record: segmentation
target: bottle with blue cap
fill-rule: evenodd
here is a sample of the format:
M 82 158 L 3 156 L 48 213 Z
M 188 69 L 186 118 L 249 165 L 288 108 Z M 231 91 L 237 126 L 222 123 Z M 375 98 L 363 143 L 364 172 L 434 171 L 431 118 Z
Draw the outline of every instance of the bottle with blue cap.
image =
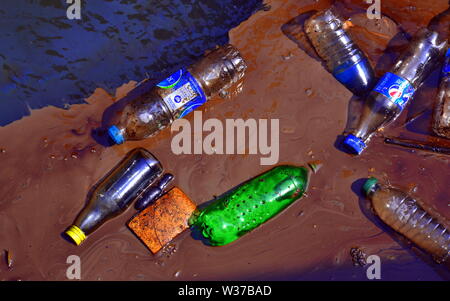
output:
M 184 68 L 176 72 L 155 86 L 147 93 L 132 100 L 115 115 L 114 120 L 109 122 L 108 134 L 116 144 L 121 144 L 128 140 L 141 140 L 154 135 L 172 123 L 175 119 L 183 117 L 202 105 L 215 95 L 225 97 L 229 96 L 228 90 L 235 84 L 240 82 L 244 75 L 247 65 L 236 48 L 228 44 L 214 50 L 188 68 Z
M 315 49 L 318 55 L 325 61 L 327 69 L 332 73 L 334 77 L 355 95 L 362 96 L 366 94 L 371 90 L 375 83 L 375 76 L 372 67 L 363 51 L 354 42 L 347 29 L 346 23 L 331 8 L 317 13 L 311 16 L 305 23 L 305 31 L 308 37 Z
M 446 51 L 446 56 L 442 71 L 442 75 L 439 90 L 437 97 L 437 101 L 434 110 L 434 114 L 433 131 L 438 135 L 450 139 L 450 48 Z
M 446 47 L 447 41 L 441 40 L 436 32 L 424 28 L 419 30 L 405 52 L 403 52 L 397 62 L 390 71 L 383 75 L 366 99 L 357 127 L 344 139 L 344 145 L 353 153 L 360 155 L 366 147 L 369 140 L 374 133 L 390 124 L 398 117 L 425 79 L 431 72 L 441 58 Z

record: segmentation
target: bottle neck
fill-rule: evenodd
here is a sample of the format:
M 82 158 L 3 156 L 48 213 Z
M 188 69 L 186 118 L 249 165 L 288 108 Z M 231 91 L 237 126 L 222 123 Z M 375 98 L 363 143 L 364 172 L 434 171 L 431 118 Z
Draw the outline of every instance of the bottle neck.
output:
M 375 184 L 366 191 L 366 196 L 368 199 L 372 199 L 373 195 L 380 189 L 380 187 L 378 183 Z

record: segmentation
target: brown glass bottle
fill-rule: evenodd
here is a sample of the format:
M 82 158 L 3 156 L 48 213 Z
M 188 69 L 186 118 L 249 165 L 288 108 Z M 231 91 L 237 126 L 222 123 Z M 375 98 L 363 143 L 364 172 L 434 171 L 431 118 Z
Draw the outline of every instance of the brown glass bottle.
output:
M 125 211 L 132 202 L 151 184 L 162 174 L 163 168 L 158 160 L 149 152 L 142 148 L 138 148 L 131 151 L 111 172 L 98 183 L 91 195 L 87 205 L 80 213 L 71 227 L 65 233 L 78 245 L 91 233 L 107 221 Z
M 175 119 L 183 117 L 205 103 L 213 96 L 224 93 L 234 84 L 241 80 L 247 67 L 238 50 L 231 45 L 225 45 L 213 51 L 188 68 L 179 70 L 155 86 L 152 90 L 131 101 L 115 115 L 115 120 L 110 121 L 108 132 L 115 143 L 120 144 L 128 140 L 140 140 L 154 135 L 172 123 Z

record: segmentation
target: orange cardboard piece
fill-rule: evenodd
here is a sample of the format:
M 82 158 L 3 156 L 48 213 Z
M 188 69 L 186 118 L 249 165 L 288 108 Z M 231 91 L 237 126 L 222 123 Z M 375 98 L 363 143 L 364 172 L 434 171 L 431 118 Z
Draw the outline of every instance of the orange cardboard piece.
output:
M 196 209 L 195 203 L 182 191 L 178 188 L 174 187 L 129 221 L 128 226 L 142 241 L 149 248 L 152 253 L 156 253 L 183 231 L 189 228 L 188 221 L 192 214 Z

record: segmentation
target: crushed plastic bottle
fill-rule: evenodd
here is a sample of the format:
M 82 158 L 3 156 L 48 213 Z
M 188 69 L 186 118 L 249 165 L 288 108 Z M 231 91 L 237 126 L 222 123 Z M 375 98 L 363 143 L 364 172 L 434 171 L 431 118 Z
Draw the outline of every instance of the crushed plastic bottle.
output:
M 346 30 L 343 22 L 339 16 L 330 9 L 316 13 L 305 22 L 305 31 L 309 39 L 320 57 L 325 61 L 328 71 L 332 73 L 334 77 L 351 91 L 355 95 L 362 96 L 368 93 L 373 87 L 375 83 L 375 76 L 372 68 L 366 56 L 363 52 L 353 41 L 350 35 Z
M 442 71 L 442 76 L 441 80 L 436 104 L 434 109 L 433 126 L 433 131 L 438 135 L 450 139 L 450 47 L 447 51 L 445 60 Z
M 116 114 L 113 121 L 107 121 L 111 124 L 108 129 L 109 134 L 116 144 L 121 144 L 128 140 L 140 140 L 154 135 L 172 123 L 175 119 L 184 117 L 198 107 L 202 105 L 215 95 L 227 95 L 226 90 L 243 78 L 247 65 L 236 48 L 231 45 L 225 45 L 213 51 L 188 68 L 181 69 L 158 84 L 149 92 L 131 101 Z
M 431 72 L 441 57 L 446 47 L 447 42 L 440 40 L 437 33 L 423 28 L 417 33 L 407 49 L 401 56 L 390 72 L 388 72 L 380 79 L 375 87 L 366 99 L 358 126 L 344 139 L 344 144 L 352 153 L 359 154 L 365 149 L 370 138 L 375 132 L 387 126 L 395 120 L 401 113 L 416 91 Z
M 194 213 L 189 222 L 191 226 L 201 231 L 202 234 L 212 246 L 221 246 L 233 242 L 243 235 L 259 226 L 279 213 L 296 200 L 302 197 L 306 192 L 309 180 L 309 168 L 286 165 L 282 165 L 274 168 L 242 184 L 218 198 L 206 207 Z M 310 164 L 309 166 L 312 171 L 317 171 L 318 165 Z
M 437 262 L 443 262 L 449 259 L 450 251 L 450 232 L 448 228 L 429 212 L 422 207 L 415 199 L 399 189 L 385 185 L 379 184 L 377 178 L 369 178 L 365 183 L 363 187 L 363 191 L 372 204 L 373 209 L 377 215 L 383 222 L 427 252 L 431 254 Z
M 90 198 L 87 205 L 80 213 L 73 224 L 65 233 L 78 245 L 85 241 L 86 237 L 107 221 L 124 212 L 135 199 L 162 174 L 163 168 L 159 161 L 149 152 L 142 148 L 138 148 L 131 151 L 109 174 L 98 183 Z

